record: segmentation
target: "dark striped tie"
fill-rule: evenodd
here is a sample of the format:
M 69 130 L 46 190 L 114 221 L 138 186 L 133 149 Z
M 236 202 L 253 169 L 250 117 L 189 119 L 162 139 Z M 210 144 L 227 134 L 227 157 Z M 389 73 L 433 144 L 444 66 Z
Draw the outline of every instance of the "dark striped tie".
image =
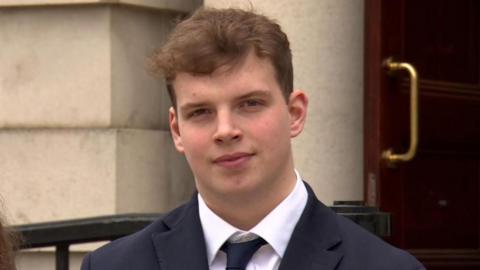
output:
M 259 237 L 253 240 L 244 242 L 237 243 L 233 243 L 225 242 L 221 249 L 222 251 L 226 252 L 227 256 L 227 261 L 226 270 L 245 270 L 248 263 L 255 252 L 262 246 L 267 242 L 265 240 Z

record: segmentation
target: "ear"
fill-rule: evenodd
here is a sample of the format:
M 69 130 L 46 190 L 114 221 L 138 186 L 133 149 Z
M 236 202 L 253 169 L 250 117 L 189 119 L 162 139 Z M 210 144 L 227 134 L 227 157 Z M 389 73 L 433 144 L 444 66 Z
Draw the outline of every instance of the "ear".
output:
M 288 103 L 288 107 L 290 116 L 290 130 L 292 138 L 298 136 L 303 130 L 306 119 L 307 110 L 308 106 L 308 98 L 306 94 L 301 90 L 294 90 L 290 95 Z
M 170 107 L 169 112 L 169 123 L 173 141 L 177 150 L 181 153 L 184 153 L 184 149 L 181 136 L 180 133 L 178 121 L 178 116 L 176 110 L 172 107 Z

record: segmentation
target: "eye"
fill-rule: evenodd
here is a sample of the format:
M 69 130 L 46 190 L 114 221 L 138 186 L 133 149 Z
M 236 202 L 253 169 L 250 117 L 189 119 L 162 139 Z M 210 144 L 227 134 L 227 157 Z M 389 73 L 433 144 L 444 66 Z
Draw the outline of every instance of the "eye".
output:
M 206 108 L 199 108 L 192 111 L 187 114 L 187 118 L 197 118 L 203 116 L 205 116 L 211 114 L 211 110 L 210 110 Z
M 249 100 L 242 101 L 240 105 L 240 107 L 250 109 L 259 107 L 265 104 L 264 103 L 264 102 L 260 100 L 254 99 L 247 99 Z

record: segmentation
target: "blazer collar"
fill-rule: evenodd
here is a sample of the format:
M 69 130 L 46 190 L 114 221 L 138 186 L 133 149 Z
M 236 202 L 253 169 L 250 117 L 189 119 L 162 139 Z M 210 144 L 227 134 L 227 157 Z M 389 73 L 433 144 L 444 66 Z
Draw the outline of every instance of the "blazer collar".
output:
M 308 193 L 308 202 L 295 228 L 282 260 L 279 270 L 287 270 L 291 269 L 302 270 L 334 270 L 344 255 L 334 249 L 341 244 L 341 238 L 336 219 L 336 214 L 318 200 L 309 185 L 305 183 Z M 164 218 L 163 223 L 168 229 L 164 232 L 153 234 L 152 239 L 160 265 L 160 270 L 208 270 L 208 265 L 205 242 L 198 212 L 198 200 L 195 194 L 190 202 L 174 211 Z
M 279 270 L 295 269 L 298 270 L 334 270 L 344 255 L 334 249 L 341 244 L 341 238 L 337 223 L 335 214 L 318 200 L 309 185 L 305 183 L 308 193 L 308 201 L 300 219 L 295 228 L 281 263 Z
M 179 209 L 175 210 L 162 220 L 167 229 L 165 232 L 153 234 L 152 239 L 157 255 L 161 270 L 190 270 L 194 269 L 203 270 L 208 270 L 208 266 L 205 242 L 198 212 L 198 202 L 195 194 L 192 200 L 184 206 Z

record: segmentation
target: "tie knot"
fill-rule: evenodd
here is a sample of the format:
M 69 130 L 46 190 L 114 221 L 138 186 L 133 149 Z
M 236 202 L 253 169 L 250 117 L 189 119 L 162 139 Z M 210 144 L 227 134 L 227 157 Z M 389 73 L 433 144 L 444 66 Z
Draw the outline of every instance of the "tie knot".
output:
M 259 237 L 253 240 L 244 242 L 237 243 L 233 243 L 225 242 L 221 249 L 222 251 L 226 252 L 227 256 L 227 263 L 226 270 L 244 270 L 254 253 L 262 246 L 267 243 L 265 240 Z

